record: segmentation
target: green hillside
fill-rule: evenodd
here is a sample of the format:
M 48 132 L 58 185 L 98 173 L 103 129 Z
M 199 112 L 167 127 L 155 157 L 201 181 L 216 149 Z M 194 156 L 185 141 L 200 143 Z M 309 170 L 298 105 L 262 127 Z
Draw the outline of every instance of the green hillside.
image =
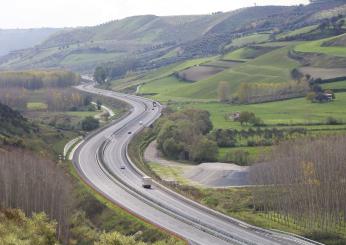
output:
M 198 57 L 219 55 L 224 50 L 229 48 L 267 41 L 275 30 L 294 30 L 314 25 L 320 21 L 320 16 L 346 13 L 341 2 L 314 5 L 296 6 L 262 6 L 245 8 L 230 12 L 191 16 L 173 16 L 163 17 L 151 15 L 137 16 L 113 21 L 96 26 L 67 29 L 54 34 L 41 44 L 33 48 L 22 50 L 0 58 L 0 69 L 66 68 L 85 73 L 90 73 L 96 66 L 103 65 L 116 69 L 120 67 L 126 71 L 111 73 L 111 78 L 117 78 L 125 75 L 127 70 L 146 71 Z M 124 64 L 129 64 L 124 68 Z
M 336 37 L 329 38 L 320 40 L 303 43 L 295 47 L 295 51 L 305 53 L 313 53 L 324 54 L 334 56 L 342 57 L 346 57 L 346 48 L 340 44 L 345 44 L 346 36 L 346 34 L 343 34 L 343 35 Z M 331 41 L 339 41 L 339 45 L 338 46 L 334 46 L 330 45 L 331 46 L 326 46 L 326 42 L 327 43 Z
M 158 94 L 153 97 L 163 101 L 172 100 L 187 101 L 192 100 L 217 101 L 217 90 L 220 81 L 228 81 L 230 88 L 230 93 L 233 94 L 237 91 L 240 83 L 283 83 L 292 80 L 291 75 L 291 70 L 299 66 L 298 62 L 293 60 L 288 57 L 288 53 L 291 47 L 290 45 L 286 47 L 280 48 L 247 62 L 226 70 L 208 79 L 192 83 L 187 83 L 170 76 L 163 77 L 166 75 L 170 75 L 161 70 L 162 73 L 157 78 L 147 82 L 140 90 L 141 93 L 151 93 Z

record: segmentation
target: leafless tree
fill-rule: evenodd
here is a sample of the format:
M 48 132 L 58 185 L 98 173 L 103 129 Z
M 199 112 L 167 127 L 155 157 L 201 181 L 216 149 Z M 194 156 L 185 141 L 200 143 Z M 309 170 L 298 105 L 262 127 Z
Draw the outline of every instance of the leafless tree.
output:
M 297 225 L 309 229 L 325 231 L 334 230 L 337 228 L 345 227 L 346 215 L 346 150 L 345 152 L 346 138 L 345 134 L 340 136 L 327 136 L 319 138 L 312 138 L 286 142 L 280 145 L 275 149 L 270 157 L 271 161 L 253 166 L 250 175 L 254 184 L 259 185 L 254 190 L 254 202 L 256 209 L 266 212 L 270 218 L 283 222 L 288 225 Z
M 34 154 L 24 150 L 14 149 L 7 151 L 0 151 L 0 206 L 7 208 L 21 208 L 27 215 L 31 215 L 32 213 L 45 212 L 50 218 L 54 219 L 58 222 L 57 231 L 58 239 L 64 240 L 68 239 L 69 224 L 68 219 L 71 206 L 70 198 L 72 189 L 71 184 L 63 170 L 56 166 L 54 162 L 34 155 Z

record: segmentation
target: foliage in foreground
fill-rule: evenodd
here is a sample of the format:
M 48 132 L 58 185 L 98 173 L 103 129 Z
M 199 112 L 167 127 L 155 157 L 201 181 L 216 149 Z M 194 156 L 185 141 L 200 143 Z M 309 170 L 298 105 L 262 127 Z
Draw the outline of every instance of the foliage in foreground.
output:
M 50 221 L 47 216 L 43 213 L 35 214 L 30 218 L 26 217 L 22 211 L 15 209 L 0 209 L 0 244 L 5 245 L 16 244 L 21 245 L 21 244 L 50 245 L 54 245 L 59 243 L 56 239 L 56 224 L 54 221 Z

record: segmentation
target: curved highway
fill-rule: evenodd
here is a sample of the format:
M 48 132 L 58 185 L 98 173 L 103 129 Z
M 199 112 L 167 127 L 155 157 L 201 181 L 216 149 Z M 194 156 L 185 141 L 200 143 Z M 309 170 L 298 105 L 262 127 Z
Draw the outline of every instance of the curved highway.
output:
M 148 99 L 94 88 L 94 84 L 87 84 L 76 87 L 83 91 L 117 99 L 129 104 L 132 109 L 125 117 L 111 124 L 106 128 L 92 134 L 79 147 L 75 153 L 73 162 L 80 176 L 92 187 L 108 199 L 137 216 L 157 226 L 185 239 L 191 243 L 204 245 L 243 244 L 253 245 L 257 244 L 274 245 L 282 244 L 286 245 L 297 244 L 320 244 L 303 238 L 274 232 L 255 227 L 223 215 L 189 200 L 155 182 L 151 190 L 142 188 L 142 178 L 144 174 L 133 165 L 127 154 L 127 147 L 132 137 L 144 127 L 152 124 L 161 114 L 161 106 L 153 107 L 153 101 Z M 139 125 L 141 120 L 144 125 Z M 120 168 L 125 165 L 125 169 Z

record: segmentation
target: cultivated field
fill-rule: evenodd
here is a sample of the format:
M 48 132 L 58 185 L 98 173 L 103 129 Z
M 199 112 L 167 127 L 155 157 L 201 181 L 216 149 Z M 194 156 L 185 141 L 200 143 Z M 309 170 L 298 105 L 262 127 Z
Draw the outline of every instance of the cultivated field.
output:
M 346 90 L 346 80 L 344 81 L 334 82 L 330 83 L 322 84 L 322 88 L 324 89 L 341 90 Z
M 178 105 L 184 107 L 189 107 L 207 110 L 210 112 L 214 128 L 242 128 L 239 122 L 234 122 L 228 119 L 227 115 L 237 112 L 246 111 L 254 112 L 259 117 L 268 125 L 291 124 L 293 125 L 300 124 L 324 123 L 328 117 L 333 117 L 342 120 L 346 122 L 345 106 L 346 104 L 346 93 L 336 93 L 336 101 L 329 103 L 311 103 L 304 98 L 259 104 L 247 105 L 231 105 L 216 103 L 193 103 L 185 105 Z M 306 126 L 312 129 L 333 128 L 346 128 L 346 125 L 334 126 L 325 126 Z
M 234 39 L 230 44 L 225 47 L 229 47 L 233 46 L 236 47 L 241 47 L 250 44 L 255 44 L 265 42 L 269 40 L 270 34 L 264 33 L 259 33 L 247 36 L 246 36 L 239 38 Z
M 247 47 L 236 50 L 227 54 L 223 57 L 224 60 L 237 61 L 245 61 L 257 58 L 258 57 L 274 50 L 275 48 L 268 47 L 254 46 L 252 47 Z
M 204 63 L 203 66 L 209 66 L 223 68 L 233 68 L 243 63 L 243 62 L 232 61 L 220 60 L 214 60 L 216 61 L 207 62 L 209 63 Z
M 276 39 L 283 39 L 297 36 L 298 35 L 308 33 L 314 30 L 319 26 L 315 25 L 311 25 L 313 26 L 308 26 L 301 28 L 288 32 L 281 33 L 277 35 L 276 34 Z
M 335 39 L 335 37 L 331 37 L 333 38 L 329 38 L 315 41 L 307 42 L 305 42 L 296 46 L 295 49 L 296 52 L 309 53 L 316 53 L 339 57 L 346 57 L 346 51 L 345 47 L 341 46 L 322 46 L 327 42 Z M 344 34 L 338 37 L 339 38 L 346 36 L 346 34 Z
M 303 67 L 299 69 L 302 73 L 306 74 L 310 74 L 313 78 L 320 78 L 324 80 L 327 80 L 335 78 L 346 77 L 346 69 L 342 68 L 328 68 L 308 67 Z
M 191 81 L 193 82 L 202 80 L 207 79 L 216 74 L 224 70 L 223 68 L 214 67 L 210 66 L 196 66 L 189 68 L 178 73 L 179 78 L 186 81 Z

